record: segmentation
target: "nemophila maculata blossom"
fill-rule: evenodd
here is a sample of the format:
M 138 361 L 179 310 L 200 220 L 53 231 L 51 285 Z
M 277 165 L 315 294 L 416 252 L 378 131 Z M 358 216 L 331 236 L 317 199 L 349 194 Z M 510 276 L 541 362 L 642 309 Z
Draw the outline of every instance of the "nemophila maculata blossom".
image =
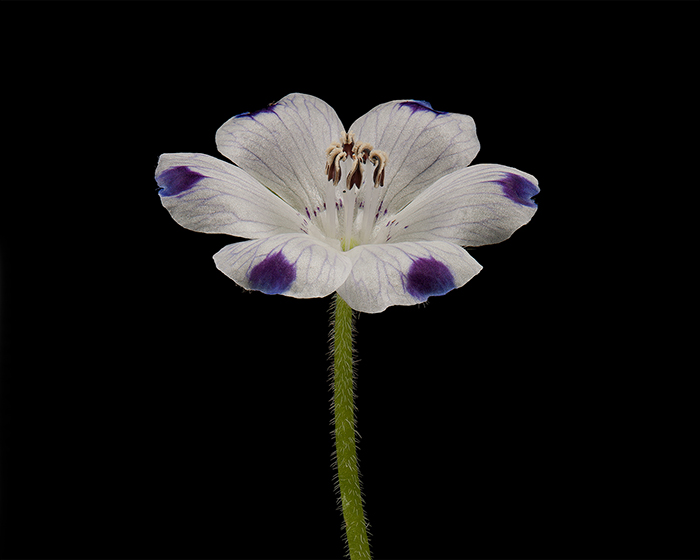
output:
M 354 310 L 376 314 L 393 305 L 414 305 L 462 286 L 482 269 L 464 248 L 499 243 L 531 219 L 537 209 L 532 197 L 539 192 L 536 179 L 523 171 L 497 164 L 470 165 L 480 148 L 473 119 L 465 115 L 438 111 L 425 101 L 393 101 L 377 106 L 345 129 L 333 108 L 317 97 L 294 93 L 265 108 L 230 118 L 216 133 L 217 149 L 233 163 L 196 153 L 162 154 L 155 172 L 162 203 L 180 225 L 199 232 L 228 234 L 249 239 L 225 246 L 214 257 L 217 268 L 245 289 L 300 298 L 323 297 L 335 292 Z
M 250 239 L 227 245 L 213 257 L 218 268 L 245 289 L 302 298 L 323 297 L 336 292 L 332 307 L 333 407 L 337 482 L 350 560 L 371 559 L 356 455 L 353 350 L 353 310 L 377 314 L 392 305 L 414 305 L 462 286 L 482 269 L 464 248 L 501 242 L 532 218 L 537 208 L 532 199 L 539 191 L 535 177 L 513 168 L 492 164 L 469 165 L 480 150 L 472 117 L 437 111 L 424 101 L 394 101 L 379 105 L 345 129 L 334 110 L 323 101 L 310 95 L 292 94 L 264 109 L 234 116 L 217 131 L 216 139 L 219 150 L 232 164 L 204 154 L 180 153 L 162 155 L 155 173 L 162 203 L 180 225 L 195 231 L 224 234 Z

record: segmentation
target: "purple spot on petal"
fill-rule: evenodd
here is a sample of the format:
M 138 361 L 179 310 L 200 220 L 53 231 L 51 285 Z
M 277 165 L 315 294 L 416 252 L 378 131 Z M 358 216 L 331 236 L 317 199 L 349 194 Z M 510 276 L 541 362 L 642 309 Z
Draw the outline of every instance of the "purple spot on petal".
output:
M 400 103 L 401 107 L 406 107 L 411 109 L 413 113 L 420 111 L 426 111 L 431 112 L 435 114 L 445 114 L 445 112 L 439 111 L 434 110 L 431 105 L 426 101 L 412 100 Z
M 279 294 L 284 292 L 289 289 L 296 277 L 296 272 L 295 265 L 289 262 L 284 256 L 280 250 L 279 252 L 270 254 L 262 261 L 253 267 L 249 274 L 249 280 L 251 289 L 260 291 L 267 294 Z
M 161 189 L 159 192 L 160 196 L 177 196 L 188 190 L 206 176 L 192 170 L 186 166 L 176 166 L 161 173 L 156 179 L 158 185 Z
M 421 258 L 414 261 L 409 270 L 406 279 L 406 289 L 408 293 L 421 301 L 425 301 L 428 297 L 436 295 L 443 295 L 451 290 L 455 288 L 454 277 L 446 265 L 432 257 L 428 258 Z
M 502 188 L 504 195 L 511 200 L 516 203 L 530 207 L 537 208 L 536 203 L 531 198 L 539 193 L 540 189 L 536 185 L 519 175 L 511 173 L 506 173 L 505 177 L 496 181 Z

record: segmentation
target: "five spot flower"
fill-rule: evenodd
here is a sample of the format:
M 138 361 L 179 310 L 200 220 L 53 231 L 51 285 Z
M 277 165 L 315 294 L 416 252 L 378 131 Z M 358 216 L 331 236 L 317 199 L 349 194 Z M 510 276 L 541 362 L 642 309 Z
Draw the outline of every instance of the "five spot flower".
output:
M 516 169 L 496 164 L 469 165 L 479 150 L 474 121 L 470 116 L 437 111 L 423 101 L 393 101 L 375 107 L 345 130 L 335 111 L 323 101 L 310 95 L 292 94 L 261 110 L 234 116 L 216 134 L 217 147 L 233 164 L 203 154 L 187 153 L 162 154 L 155 172 L 162 203 L 180 225 L 195 231 L 228 234 L 249 240 L 227 245 L 213 257 L 217 268 L 245 289 L 300 298 L 324 297 L 336 291 L 355 311 L 378 313 L 393 305 L 413 305 L 463 286 L 482 269 L 464 248 L 499 243 L 531 219 L 537 208 L 532 199 L 539 191 L 535 177 Z

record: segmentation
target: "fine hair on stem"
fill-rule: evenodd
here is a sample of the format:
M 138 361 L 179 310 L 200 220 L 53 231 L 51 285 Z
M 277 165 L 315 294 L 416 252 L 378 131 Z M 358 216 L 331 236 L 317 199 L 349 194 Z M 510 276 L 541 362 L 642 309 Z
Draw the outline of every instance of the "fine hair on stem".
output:
M 338 493 L 338 505 L 343 517 L 343 532 L 346 537 L 347 552 L 352 560 L 370 559 L 368 536 L 368 526 L 364 514 L 364 500 L 361 489 L 357 455 L 355 401 L 356 382 L 354 365 L 356 356 L 354 345 L 354 311 L 336 293 L 331 306 L 331 334 L 330 338 L 331 370 L 330 380 L 333 394 L 331 404 L 334 444 L 333 460 L 335 489 Z

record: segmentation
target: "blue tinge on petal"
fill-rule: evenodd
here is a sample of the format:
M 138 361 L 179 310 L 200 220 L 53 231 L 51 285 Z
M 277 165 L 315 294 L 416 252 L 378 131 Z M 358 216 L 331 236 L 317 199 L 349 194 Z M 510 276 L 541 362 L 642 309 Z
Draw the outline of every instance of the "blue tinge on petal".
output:
M 406 277 L 406 289 L 408 293 L 421 301 L 425 301 L 428 297 L 438 295 L 443 295 L 455 288 L 454 277 L 446 265 L 432 257 L 428 258 L 420 258 L 414 261 L 411 266 Z
M 158 186 L 162 188 L 159 193 L 162 196 L 176 196 L 190 189 L 205 176 L 193 170 L 186 166 L 176 166 L 161 173 L 156 179 Z
M 512 201 L 529 207 L 536 208 L 537 204 L 530 198 L 540 193 L 540 189 L 536 185 L 519 175 L 510 173 L 506 173 L 505 177 L 496 181 L 502 188 L 504 195 Z
M 240 118 L 247 117 L 252 118 L 259 114 L 264 113 L 275 113 L 274 108 L 277 103 L 271 103 L 266 107 L 255 111 L 242 113 L 235 116 L 234 118 Z
M 437 114 L 445 114 L 445 112 L 439 111 L 434 110 L 429 102 L 416 100 L 411 100 L 400 103 L 401 106 L 409 108 L 412 110 L 412 114 L 418 111 L 428 111 Z
M 253 267 L 249 274 L 249 280 L 251 289 L 260 291 L 266 294 L 272 295 L 282 293 L 289 289 L 296 277 L 296 272 L 295 265 L 289 262 L 284 256 L 280 250 L 279 252 L 270 254 L 262 261 Z

